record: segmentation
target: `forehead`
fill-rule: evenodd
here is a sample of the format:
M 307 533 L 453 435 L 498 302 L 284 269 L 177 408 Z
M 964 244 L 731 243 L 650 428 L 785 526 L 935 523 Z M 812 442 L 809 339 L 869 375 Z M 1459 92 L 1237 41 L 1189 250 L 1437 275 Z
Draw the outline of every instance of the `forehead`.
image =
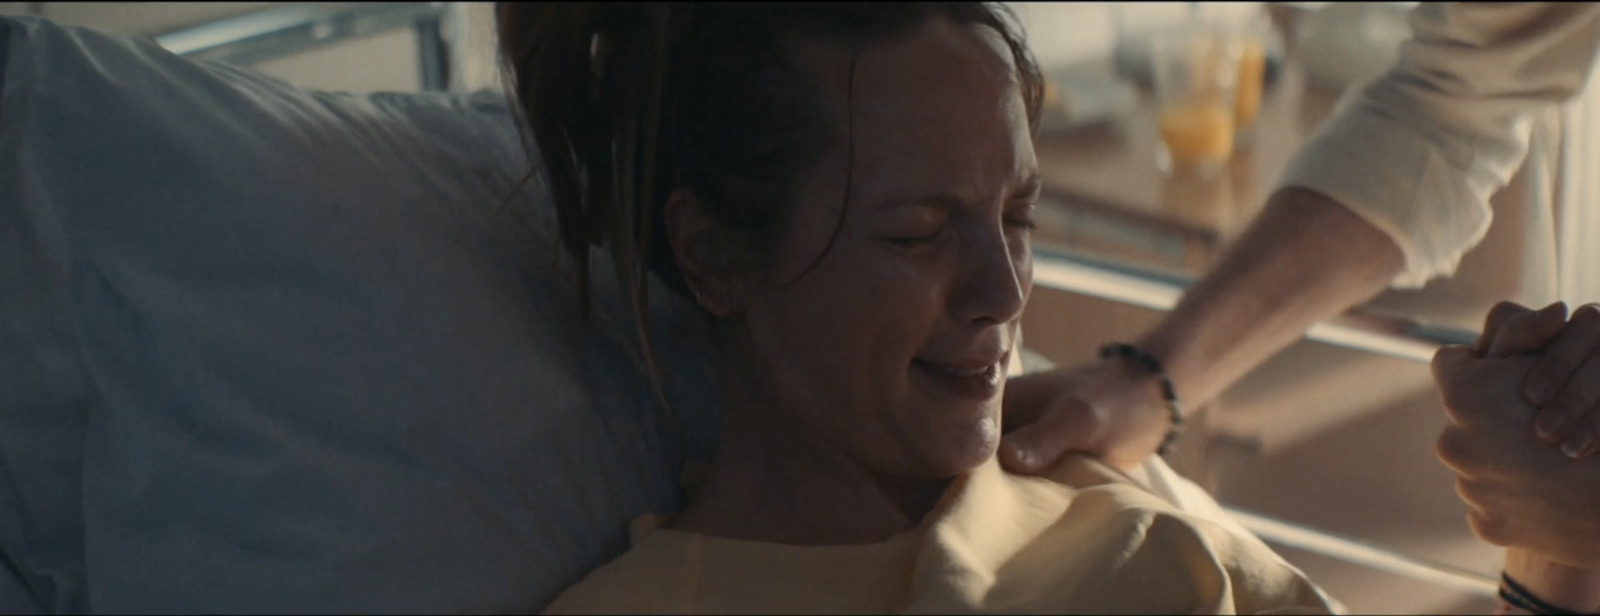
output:
M 825 63 L 825 80 L 841 108 L 848 99 L 849 113 L 838 116 L 850 118 L 852 187 L 864 199 L 873 201 L 907 193 L 947 192 L 979 199 L 1004 183 L 1029 174 L 1035 165 L 1025 108 L 1009 49 L 997 33 L 982 25 L 959 25 L 945 19 L 934 19 L 903 38 L 870 47 L 856 55 L 854 80 L 849 79 L 849 57 L 846 53 L 815 55 Z M 842 159 L 845 148 L 839 147 L 832 155 Z

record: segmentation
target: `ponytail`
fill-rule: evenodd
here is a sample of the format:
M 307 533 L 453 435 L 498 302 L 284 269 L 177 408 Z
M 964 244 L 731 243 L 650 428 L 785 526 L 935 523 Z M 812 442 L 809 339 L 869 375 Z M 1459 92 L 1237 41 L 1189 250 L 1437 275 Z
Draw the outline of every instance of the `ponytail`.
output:
M 561 245 L 572 259 L 578 280 L 580 310 L 586 320 L 591 319 L 590 247 L 609 246 L 613 257 L 613 272 L 631 313 L 641 346 L 639 355 L 658 400 L 666 403 L 647 330 L 648 282 L 645 260 L 656 232 L 650 204 L 662 182 L 658 175 L 663 93 L 669 57 L 673 7 L 663 3 L 499 3 L 496 8 L 509 94 L 522 105 L 518 129 L 530 152 L 537 152 L 553 195 Z M 524 179 L 524 183 L 541 169 L 536 167 Z

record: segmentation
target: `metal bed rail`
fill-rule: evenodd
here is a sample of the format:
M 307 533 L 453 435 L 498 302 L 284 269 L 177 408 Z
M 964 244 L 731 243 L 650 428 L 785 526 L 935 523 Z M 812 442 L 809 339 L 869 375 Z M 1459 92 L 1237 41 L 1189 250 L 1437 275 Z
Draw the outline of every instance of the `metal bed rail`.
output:
M 1034 258 L 1034 283 L 1046 287 L 1166 312 L 1173 308 L 1187 286 L 1193 282 L 1191 278 L 1158 273 L 1061 250 L 1036 247 Z M 1435 351 L 1445 344 L 1473 344 L 1478 335 L 1474 332 L 1448 327 L 1426 326 L 1394 319 L 1340 317 L 1316 324 L 1306 334 L 1306 339 L 1360 351 L 1429 364 Z
M 361 3 L 294 4 L 252 12 L 154 36 L 157 43 L 179 55 L 246 65 L 401 28 L 411 28 L 418 38 L 418 66 L 424 91 L 442 91 L 448 89 L 453 60 L 446 33 L 461 16 L 449 2 L 382 2 Z
M 1222 507 L 1243 526 L 1265 541 L 1310 552 L 1392 574 L 1491 599 L 1498 596 L 1498 580 L 1480 573 L 1444 564 L 1403 555 L 1362 541 L 1338 536 L 1319 530 L 1286 522 L 1235 508 Z

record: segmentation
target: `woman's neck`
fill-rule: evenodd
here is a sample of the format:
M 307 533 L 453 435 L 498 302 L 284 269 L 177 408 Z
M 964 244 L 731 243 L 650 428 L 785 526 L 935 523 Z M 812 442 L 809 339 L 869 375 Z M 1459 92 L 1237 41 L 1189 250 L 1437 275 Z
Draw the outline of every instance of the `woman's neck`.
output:
M 717 456 L 688 507 L 672 524 L 680 530 L 724 538 L 796 545 L 844 545 L 878 543 L 916 527 L 940 499 L 951 480 L 916 480 L 891 478 L 875 474 L 847 456 L 770 409 L 729 408 Z

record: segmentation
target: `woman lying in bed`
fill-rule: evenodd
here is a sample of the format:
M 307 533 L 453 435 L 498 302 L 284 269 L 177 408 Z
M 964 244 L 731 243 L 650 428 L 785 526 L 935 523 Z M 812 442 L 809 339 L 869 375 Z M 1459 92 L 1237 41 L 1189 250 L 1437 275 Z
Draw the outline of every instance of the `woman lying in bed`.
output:
M 1009 475 L 996 462 L 1006 365 L 1019 348 L 1019 319 L 1032 286 L 1029 235 L 1040 182 L 1031 137 L 1039 112 L 1042 77 L 999 8 L 982 4 L 506 4 L 501 4 L 501 34 L 515 89 L 546 167 L 566 246 L 584 273 L 591 244 L 608 248 L 638 314 L 643 314 L 647 270 L 702 307 L 714 324 L 725 402 L 720 450 L 683 513 L 635 522 L 632 550 L 574 586 L 549 607 L 550 612 L 1328 612 L 1333 604 L 1311 582 L 1254 538 L 1220 521 L 1178 509 L 1131 478 L 1090 458 L 1067 457 L 1042 479 Z

